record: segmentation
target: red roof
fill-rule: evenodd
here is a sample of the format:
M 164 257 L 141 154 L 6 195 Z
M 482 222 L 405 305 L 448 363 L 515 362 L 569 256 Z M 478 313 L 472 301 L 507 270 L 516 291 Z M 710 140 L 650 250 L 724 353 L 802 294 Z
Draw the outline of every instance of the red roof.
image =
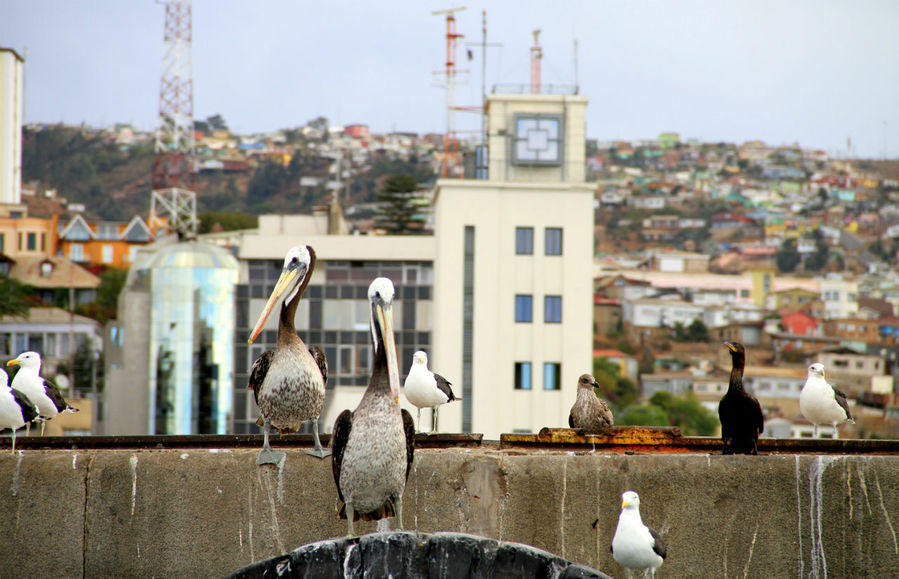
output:
M 593 357 L 596 358 L 606 357 L 609 358 L 617 357 L 619 358 L 624 357 L 628 357 L 628 355 L 616 349 L 597 349 L 593 351 Z

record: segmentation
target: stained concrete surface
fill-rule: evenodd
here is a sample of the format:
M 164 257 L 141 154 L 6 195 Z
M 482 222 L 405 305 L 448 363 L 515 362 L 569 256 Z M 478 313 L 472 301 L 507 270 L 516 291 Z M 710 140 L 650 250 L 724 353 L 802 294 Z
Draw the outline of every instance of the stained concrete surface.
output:
M 609 553 L 623 490 L 639 492 L 643 519 L 663 535 L 669 554 L 657 577 L 899 577 L 899 456 L 815 456 L 625 455 L 621 454 L 512 451 L 485 449 L 418 449 L 404 498 L 405 528 L 422 532 L 460 532 L 527 544 L 617 577 L 624 574 Z M 166 577 L 180 576 L 221 577 L 251 563 L 283 554 L 305 544 L 345 535 L 346 523 L 336 517 L 337 500 L 329 460 L 322 461 L 291 448 L 281 466 L 256 466 L 256 450 L 193 450 L 93 451 L 36 450 L 0 454 L 0 576 L 110 577 L 115 576 Z M 356 532 L 373 533 L 376 523 L 358 523 Z

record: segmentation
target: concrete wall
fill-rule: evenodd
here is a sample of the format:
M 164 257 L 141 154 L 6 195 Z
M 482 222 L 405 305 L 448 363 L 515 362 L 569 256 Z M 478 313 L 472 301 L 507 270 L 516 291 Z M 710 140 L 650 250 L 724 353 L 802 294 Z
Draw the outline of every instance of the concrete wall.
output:
M 660 531 L 668 545 L 668 558 L 660 572 L 660 577 L 899 577 L 899 456 L 810 456 L 628 455 L 588 453 L 535 453 L 486 449 L 418 450 L 405 495 L 406 528 L 425 532 L 456 531 L 529 544 L 619 577 L 624 572 L 612 559 L 608 549 L 617 519 L 621 492 L 630 488 L 640 493 L 644 521 Z M 255 561 L 284 553 L 300 545 L 345 534 L 347 526 L 334 515 L 337 501 L 329 464 L 291 449 L 282 468 L 255 466 L 256 450 L 36 451 L 0 455 L 0 577 L 17 576 L 221 576 Z M 360 523 L 356 530 L 372 532 L 375 523 Z

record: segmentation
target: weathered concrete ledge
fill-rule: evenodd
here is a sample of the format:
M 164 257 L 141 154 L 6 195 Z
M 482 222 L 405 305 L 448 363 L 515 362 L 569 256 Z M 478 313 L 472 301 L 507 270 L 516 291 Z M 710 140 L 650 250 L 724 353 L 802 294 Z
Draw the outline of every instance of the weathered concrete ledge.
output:
M 821 456 L 780 454 L 754 457 L 689 454 L 626 455 L 613 453 L 500 449 L 494 443 L 481 448 L 419 449 L 405 494 L 406 529 L 424 532 L 459 532 L 530 545 L 616 577 L 624 571 L 612 560 L 609 547 L 624 489 L 640 493 L 643 519 L 662 533 L 670 553 L 659 575 L 666 577 L 786 577 L 790 576 L 899 577 L 899 456 Z M 301 545 L 344 535 L 347 526 L 335 516 L 337 502 L 330 464 L 291 448 L 281 468 L 256 466 L 256 450 L 187 449 L 183 450 L 28 450 L 0 455 L 1 576 L 99 577 L 104 576 L 223 576 L 257 561 L 288 552 Z M 375 523 L 359 523 L 359 533 L 374 532 Z

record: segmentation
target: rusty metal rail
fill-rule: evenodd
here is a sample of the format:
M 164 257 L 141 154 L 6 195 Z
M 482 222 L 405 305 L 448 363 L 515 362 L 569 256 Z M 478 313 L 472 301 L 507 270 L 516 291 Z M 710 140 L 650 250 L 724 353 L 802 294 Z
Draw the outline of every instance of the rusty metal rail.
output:
M 616 453 L 647 453 L 662 454 L 685 453 L 720 453 L 722 449 L 721 438 L 701 436 L 682 436 L 679 427 L 616 426 L 606 435 L 585 435 L 571 429 L 560 429 L 544 428 L 537 434 L 501 434 L 500 447 L 504 449 L 589 450 Z M 762 454 L 853 454 L 899 455 L 899 440 L 871 439 L 812 439 L 760 438 L 758 444 L 758 451 Z
M 149 450 L 205 448 L 226 449 L 261 448 L 264 436 L 256 434 L 240 434 L 238 435 L 153 435 L 105 436 L 16 436 L 16 448 L 24 450 L 64 449 L 81 450 L 121 449 L 126 450 L 134 449 Z M 415 445 L 419 448 L 475 447 L 481 446 L 483 434 L 415 434 Z M 272 447 L 289 448 L 313 448 L 313 438 L 311 434 L 290 434 L 281 436 L 271 436 L 270 441 Z M 11 437 L 0 437 L 0 449 L 11 449 Z M 321 441 L 326 447 L 330 440 L 330 435 L 321 435 Z
M 590 451 L 608 453 L 647 454 L 694 454 L 721 453 L 722 441 L 716 437 L 683 436 L 677 427 L 616 426 L 606 435 L 585 435 L 571 429 L 544 428 L 537 434 L 502 434 L 499 441 L 484 441 L 481 433 L 467 433 L 415 434 L 415 446 L 422 449 L 459 448 L 488 448 L 511 452 L 534 451 Z M 221 449 L 261 448 L 263 435 L 251 434 L 235 435 L 136 436 L 18 436 L 15 448 L 25 450 L 67 449 L 72 450 L 151 450 L 208 448 Z M 781 439 L 761 438 L 757 447 L 761 454 L 842 454 L 899 455 L 899 440 L 867 439 Z M 271 446 L 283 448 L 312 448 L 313 442 L 311 434 L 290 434 L 271 438 Z M 0 451 L 10 449 L 11 438 L 0 436 Z M 322 443 L 327 445 L 330 439 L 329 435 L 321 435 Z

